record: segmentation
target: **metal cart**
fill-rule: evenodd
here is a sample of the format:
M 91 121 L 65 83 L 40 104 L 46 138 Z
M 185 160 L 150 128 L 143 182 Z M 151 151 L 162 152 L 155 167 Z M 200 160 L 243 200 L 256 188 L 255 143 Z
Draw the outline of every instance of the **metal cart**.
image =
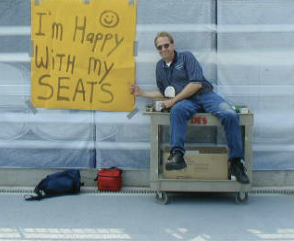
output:
M 145 114 L 149 115 L 151 119 L 151 142 L 150 165 L 150 186 L 151 190 L 156 191 L 156 198 L 158 202 L 165 204 L 168 202 L 168 192 L 227 192 L 234 193 L 236 202 L 242 203 L 248 200 L 248 192 L 251 188 L 251 184 L 241 184 L 234 180 L 215 180 L 193 179 L 167 179 L 162 176 L 162 163 L 160 160 L 160 148 L 162 148 L 160 134 L 162 126 L 170 125 L 170 117 L 169 113 L 154 112 L 150 112 L 145 112 Z M 239 114 L 240 120 L 240 126 L 242 131 L 244 152 L 245 167 L 246 167 L 248 176 L 252 184 L 252 136 L 253 116 L 252 112 L 247 114 Z M 221 124 L 217 118 L 211 114 L 205 113 L 199 113 L 194 116 L 188 124 L 188 129 L 190 125 L 207 126 L 216 126 L 221 127 Z

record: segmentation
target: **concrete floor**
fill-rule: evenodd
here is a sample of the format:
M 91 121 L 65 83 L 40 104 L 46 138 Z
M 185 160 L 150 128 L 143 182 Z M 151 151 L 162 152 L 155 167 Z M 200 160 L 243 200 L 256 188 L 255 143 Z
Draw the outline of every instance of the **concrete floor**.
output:
M 84 193 L 79 195 L 55 197 L 38 201 L 24 201 L 22 193 L 1 193 L 0 198 L 0 241 L 44 241 L 93 240 L 100 241 L 104 240 L 119 241 L 141 241 L 145 240 L 152 241 L 176 241 L 180 240 L 199 241 L 223 241 L 227 240 L 238 241 L 258 240 L 263 241 L 285 241 L 294 240 L 294 195 L 276 194 L 250 194 L 248 203 L 236 205 L 234 196 L 227 194 L 213 194 L 193 193 L 175 194 L 170 197 L 170 203 L 166 205 L 157 203 L 154 194 L 130 194 Z

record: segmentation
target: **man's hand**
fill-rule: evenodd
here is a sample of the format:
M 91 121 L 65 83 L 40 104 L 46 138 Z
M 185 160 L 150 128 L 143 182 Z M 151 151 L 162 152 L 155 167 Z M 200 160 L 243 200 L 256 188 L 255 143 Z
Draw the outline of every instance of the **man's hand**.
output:
M 133 85 L 130 88 L 130 93 L 136 95 L 134 96 L 139 96 L 149 98 L 163 97 L 163 95 L 157 90 L 151 91 L 139 89 L 141 88 L 137 85 L 135 84 L 131 84 Z
M 130 90 L 131 94 L 134 94 L 136 96 L 141 96 L 142 95 L 141 90 L 138 85 L 134 84 L 132 84 L 132 87 L 131 85 Z
M 162 102 L 162 107 L 168 109 L 170 109 L 176 102 L 174 98 L 170 99 L 169 99 Z

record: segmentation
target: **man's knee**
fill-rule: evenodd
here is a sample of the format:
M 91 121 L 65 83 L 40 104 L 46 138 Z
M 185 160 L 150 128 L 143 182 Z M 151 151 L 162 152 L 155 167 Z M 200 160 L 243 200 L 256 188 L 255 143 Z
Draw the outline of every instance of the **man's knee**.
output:
M 185 101 L 179 101 L 181 102 L 177 102 L 171 109 L 171 116 L 174 117 L 179 117 L 179 116 L 183 118 L 183 117 L 185 118 L 189 118 L 191 115 L 191 111 L 187 105 L 186 105 Z

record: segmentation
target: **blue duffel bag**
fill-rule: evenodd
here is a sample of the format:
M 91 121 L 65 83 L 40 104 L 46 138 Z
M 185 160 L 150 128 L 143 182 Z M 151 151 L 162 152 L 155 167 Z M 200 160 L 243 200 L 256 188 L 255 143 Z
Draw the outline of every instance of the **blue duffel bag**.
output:
M 25 200 L 40 200 L 47 197 L 70 194 L 76 194 L 80 192 L 80 188 L 83 184 L 80 180 L 80 170 L 71 169 L 61 172 L 54 173 L 41 180 L 39 184 L 35 187 L 34 192 L 37 195 L 25 195 Z

